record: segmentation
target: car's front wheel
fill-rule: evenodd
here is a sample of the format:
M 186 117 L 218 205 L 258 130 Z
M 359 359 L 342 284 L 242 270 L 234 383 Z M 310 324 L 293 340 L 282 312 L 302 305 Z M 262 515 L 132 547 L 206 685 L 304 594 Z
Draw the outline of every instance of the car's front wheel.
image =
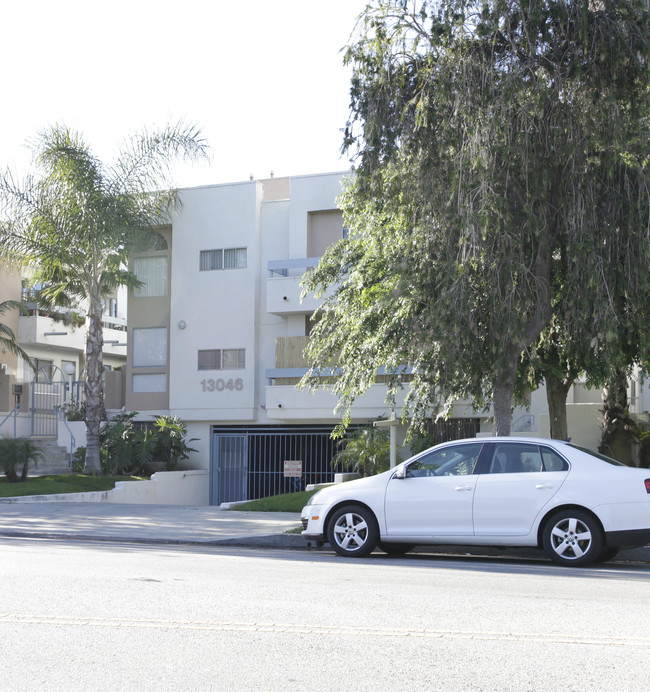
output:
M 330 545 L 339 555 L 347 557 L 362 557 L 371 553 L 377 545 L 379 536 L 376 519 L 370 510 L 360 505 L 346 505 L 335 511 L 328 525 L 328 537 Z
M 580 510 L 566 510 L 557 513 L 550 517 L 544 528 L 542 537 L 544 550 L 555 563 L 567 566 L 581 566 L 596 562 L 603 550 L 603 541 L 601 529 L 592 516 Z

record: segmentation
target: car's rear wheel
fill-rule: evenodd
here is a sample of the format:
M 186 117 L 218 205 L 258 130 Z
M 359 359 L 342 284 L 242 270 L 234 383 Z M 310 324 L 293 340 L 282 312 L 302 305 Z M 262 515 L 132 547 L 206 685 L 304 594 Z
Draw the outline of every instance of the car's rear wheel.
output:
M 379 544 L 379 548 L 386 553 L 390 555 L 403 555 L 409 552 L 415 548 L 415 544 L 399 543 L 393 543 L 380 541 Z
M 347 557 L 362 557 L 371 553 L 377 545 L 379 534 L 376 520 L 371 510 L 359 505 L 345 505 L 335 511 L 328 525 L 328 537 L 330 545 L 339 555 Z
M 590 515 L 580 510 L 565 510 L 552 515 L 546 523 L 542 536 L 544 549 L 551 560 L 558 564 L 568 566 L 581 566 L 596 562 L 603 551 L 603 541 L 601 529 L 595 519 Z

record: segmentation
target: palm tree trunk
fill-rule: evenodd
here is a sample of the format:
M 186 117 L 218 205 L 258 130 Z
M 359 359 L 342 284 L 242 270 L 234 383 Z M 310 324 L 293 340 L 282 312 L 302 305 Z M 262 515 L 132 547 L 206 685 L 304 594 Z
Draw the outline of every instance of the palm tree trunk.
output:
M 625 370 L 618 370 L 610 379 L 603 393 L 603 400 L 602 437 L 599 447 L 599 451 L 628 465 L 636 465 L 632 444 L 635 437 L 634 433 L 635 425 L 629 416 L 627 390 L 627 375 Z
M 106 418 L 103 391 L 103 339 L 102 316 L 103 308 L 101 298 L 98 294 L 92 296 L 87 316 L 88 323 L 86 337 L 86 352 L 85 356 L 86 368 L 85 389 L 86 411 L 86 430 L 87 440 L 86 457 L 84 469 L 85 473 L 101 473 L 100 452 L 100 434 L 101 424 Z

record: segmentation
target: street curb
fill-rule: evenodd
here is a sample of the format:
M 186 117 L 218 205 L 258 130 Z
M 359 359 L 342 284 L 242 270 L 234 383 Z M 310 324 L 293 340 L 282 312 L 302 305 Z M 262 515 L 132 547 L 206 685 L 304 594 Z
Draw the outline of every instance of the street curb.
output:
M 305 540 L 300 534 L 271 534 L 207 540 L 112 536 L 99 536 L 91 534 L 75 534 L 40 532 L 8 531 L 0 531 L 0 537 L 28 539 L 63 540 L 109 543 L 124 543 L 132 545 L 172 545 L 274 548 L 289 550 L 302 550 L 306 552 L 322 549 L 313 542 Z M 417 546 L 414 554 L 426 554 L 462 558 L 466 557 L 491 559 L 500 558 L 535 560 L 550 564 L 543 551 L 526 548 L 489 548 L 474 546 L 438 546 Z M 627 563 L 650 564 L 650 546 L 631 549 L 623 549 L 618 557 L 606 564 Z M 328 546 L 324 552 L 334 552 Z
M 249 547 L 271 547 L 291 549 L 310 549 L 308 544 L 299 534 L 275 534 L 218 539 L 199 540 L 167 538 L 111 536 L 99 536 L 95 534 L 74 534 L 59 532 L 54 533 L 38 531 L 29 532 L 21 531 L 0 531 L 0 537 L 34 539 L 61 540 L 72 540 L 96 542 L 110 542 L 136 544 L 185 545 L 219 545 Z

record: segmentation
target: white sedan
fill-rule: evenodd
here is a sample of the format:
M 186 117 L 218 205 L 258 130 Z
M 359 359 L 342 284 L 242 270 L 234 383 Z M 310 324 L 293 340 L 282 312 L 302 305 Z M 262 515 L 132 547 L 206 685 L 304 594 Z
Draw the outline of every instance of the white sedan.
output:
M 417 545 L 430 544 L 540 547 L 557 564 L 579 566 L 611 559 L 620 548 L 650 544 L 650 470 L 631 467 L 561 441 L 524 438 L 492 438 L 459 440 L 438 445 L 381 474 L 328 487 L 317 492 L 302 510 L 303 536 L 309 541 L 326 542 L 341 556 L 366 556 L 378 547 L 391 554 L 404 554 Z

